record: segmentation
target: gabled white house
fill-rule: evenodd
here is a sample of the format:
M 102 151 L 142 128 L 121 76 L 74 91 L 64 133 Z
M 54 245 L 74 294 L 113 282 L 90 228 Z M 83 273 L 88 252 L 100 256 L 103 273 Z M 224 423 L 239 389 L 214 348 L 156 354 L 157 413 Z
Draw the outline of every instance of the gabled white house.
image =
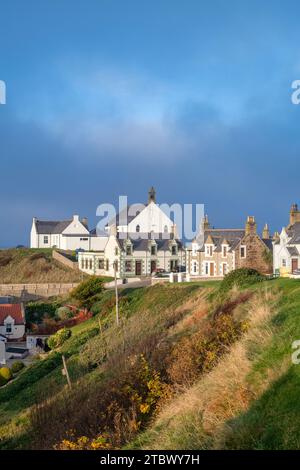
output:
M 170 218 L 156 203 L 156 194 L 155 190 L 152 186 L 148 193 L 148 202 L 146 205 L 142 204 L 135 204 L 128 206 L 118 214 L 114 219 L 110 221 L 106 229 L 109 234 L 116 233 L 142 233 L 147 234 L 151 233 L 160 234 L 164 233 L 166 238 L 170 238 L 171 234 L 175 234 L 176 230 L 176 227 Z
M 88 250 L 102 250 L 107 241 L 107 236 L 97 236 L 96 231 L 89 231 L 87 218 L 80 220 L 79 215 L 74 215 L 72 220 L 60 221 L 46 221 L 33 218 L 30 239 L 30 248 L 57 248 L 63 250 L 75 250 L 79 249 Z
M 274 272 L 283 276 L 287 276 L 295 274 L 300 267 L 300 212 L 297 204 L 293 204 L 290 210 L 290 222 L 288 226 L 283 228 L 279 236 L 277 236 L 273 244 L 273 258 Z
M 25 316 L 23 304 L 0 304 L 0 335 L 8 339 L 13 340 L 21 339 L 25 333 Z

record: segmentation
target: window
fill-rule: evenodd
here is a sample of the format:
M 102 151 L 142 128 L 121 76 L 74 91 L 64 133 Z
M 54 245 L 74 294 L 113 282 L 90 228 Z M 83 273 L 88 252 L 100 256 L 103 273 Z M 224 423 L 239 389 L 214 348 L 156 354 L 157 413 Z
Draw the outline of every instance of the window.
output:
M 196 274 L 197 272 L 197 262 L 193 262 L 193 273 Z
M 166 224 L 164 227 L 164 233 L 168 233 L 168 227 Z
M 88 269 L 88 265 L 89 261 L 88 259 L 85 259 L 85 269 L 87 270 Z
M 209 273 L 209 263 L 205 263 L 205 274 L 208 275 Z
M 46 236 L 44 236 L 44 244 L 48 244 L 49 242 L 49 238 L 46 234 Z
M 6 326 L 6 333 L 8 334 L 12 333 L 12 325 L 11 323 L 7 323 Z
M 240 257 L 242 258 L 246 258 L 246 248 L 245 246 L 241 246 L 240 249 Z
M 211 245 L 207 245 L 205 246 L 206 254 L 206 255 L 211 257 L 212 255 L 213 257 L 213 246 Z
M 129 256 L 132 254 L 132 249 L 131 245 L 127 245 L 126 248 L 126 255 Z
M 118 254 L 118 249 L 119 248 L 115 247 L 115 256 L 119 255 Z
M 104 269 L 104 259 L 98 259 L 98 269 L 100 270 Z
M 177 246 L 175 245 L 173 245 L 171 249 L 171 254 L 174 255 L 172 256 L 177 255 Z
M 226 245 L 222 245 L 222 255 L 224 258 L 227 257 L 227 246 Z
M 84 269 L 84 260 L 85 259 L 81 258 L 81 269 Z
M 286 267 L 286 263 L 287 265 L 286 260 L 286 259 L 282 259 L 282 267 Z
M 155 245 L 151 245 L 151 255 L 154 256 L 156 255 L 156 246 Z
M 80 241 L 88 241 L 88 238 L 84 237 L 80 238 Z
M 93 268 L 93 262 L 91 258 L 89 261 L 89 269 L 92 270 Z
M 109 261 L 110 260 L 106 259 L 106 271 L 109 271 Z
M 140 232 L 140 225 L 137 225 L 136 228 L 136 232 Z
M 131 272 L 132 270 L 132 265 L 131 261 L 125 261 L 125 272 Z

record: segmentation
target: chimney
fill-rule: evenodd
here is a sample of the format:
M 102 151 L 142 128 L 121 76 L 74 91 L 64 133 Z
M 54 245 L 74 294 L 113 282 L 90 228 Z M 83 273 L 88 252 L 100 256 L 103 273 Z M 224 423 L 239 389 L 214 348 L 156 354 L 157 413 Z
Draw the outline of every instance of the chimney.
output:
M 268 226 L 268 224 L 266 223 L 263 229 L 262 235 L 262 239 L 270 239 L 270 234 Z
M 300 222 L 300 212 L 296 203 L 293 203 L 290 210 L 290 225 L 294 225 L 296 222 Z
M 257 230 L 257 225 L 255 221 L 255 217 L 253 216 L 248 216 L 247 219 L 245 227 L 245 233 L 246 235 L 251 234 L 256 234 Z
M 88 220 L 85 216 L 83 219 L 82 217 L 82 223 L 87 229 L 88 227 Z
M 275 231 L 273 237 L 273 241 L 275 241 L 275 242 L 280 240 L 280 235 L 278 231 Z
M 208 230 L 210 229 L 210 225 L 207 213 L 204 218 L 202 220 L 202 225 L 203 231 Z

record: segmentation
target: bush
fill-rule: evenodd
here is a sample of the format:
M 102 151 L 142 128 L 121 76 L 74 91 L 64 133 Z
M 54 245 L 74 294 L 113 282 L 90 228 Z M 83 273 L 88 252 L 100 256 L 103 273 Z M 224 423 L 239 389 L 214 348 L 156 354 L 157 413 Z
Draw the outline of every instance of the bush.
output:
M 56 310 L 56 315 L 61 321 L 66 320 L 73 317 L 74 315 L 74 313 L 67 307 L 61 307 Z
M 71 297 L 78 301 L 79 305 L 89 309 L 99 299 L 99 295 L 103 292 L 103 280 L 95 276 L 91 276 L 91 277 L 84 281 L 79 284 L 71 293 Z
M 7 384 L 8 381 L 3 377 L 0 375 L 0 387 L 1 387 Z
M 0 376 L 7 382 L 12 379 L 12 373 L 9 367 L 3 367 L 1 368 L 0 369 Z
M 241 268 L 233 271 L 226 275 L 220 285 L 219 291 L 222 293 L 226 293 L 235 285 L 239 287 L 246 287 L 266 279 L 266 277 L 254 269 L 248 268 Z
M 22 370 L 25 366 L 25 364 L 21 361 L 17 361 L 13 363 L 11 367 L 11 370 L 13 374 L 16 374 Z
M 56 348 L 61 346 L 66 340 L 70 338 L 72 333 L 70 329 L 65 328 L 58 330 L 56 333 L 48 338 L 47 343 L 50 349 L 56 349 Z

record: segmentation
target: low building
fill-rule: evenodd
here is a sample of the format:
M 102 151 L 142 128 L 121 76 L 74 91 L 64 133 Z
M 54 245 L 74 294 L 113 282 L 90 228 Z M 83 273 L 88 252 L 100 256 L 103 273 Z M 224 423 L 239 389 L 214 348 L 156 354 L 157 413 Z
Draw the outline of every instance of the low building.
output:
M 197 278 L 206 277 L 222 278 L 232 270 L 244 267 L 256 269 L 264 274 L 268 274 L 272 272 L 272 240 L 270 237 L 267 224 L 264 229 L 262 238 L 257 233 L 257 228 L 255 220 L 253 216 L 248 217 L 244 228 L 239 229 L 231 228 L 221 229 L 211 228 L 207 215 L 202 223 L 199 234 L 187 251 L 187 271 L 191 277 Z
M 23 338 L 25 334 L 25 317 L 24 308 L 23 304 L 0 304 L 0 334 L 9 340 L 19 340 Z
M 80 219 L 78 215 L 74 215 L 71 220 L 59 221 L 46 221 L 33 218 L 30 239 L 30 248 L 57 248 L 66 251 L 72 251 L 80 249 L 87 250 L 101 250 L 106 242 L 107 240 L 107 236 L 98 236 L 95 230 L 89 230 L 88 226 L 88 222 L 86 218 Z
M 298 273 L 299 275 L 300 263 L 300 212 L 297 204 L 292 204 L 290 211 L 289 224 L 285 227 L 283 227 L 281 232 L 276 238 L 273 243 L 273 257 L 274 273 L 283 276 L 289 276 Z

